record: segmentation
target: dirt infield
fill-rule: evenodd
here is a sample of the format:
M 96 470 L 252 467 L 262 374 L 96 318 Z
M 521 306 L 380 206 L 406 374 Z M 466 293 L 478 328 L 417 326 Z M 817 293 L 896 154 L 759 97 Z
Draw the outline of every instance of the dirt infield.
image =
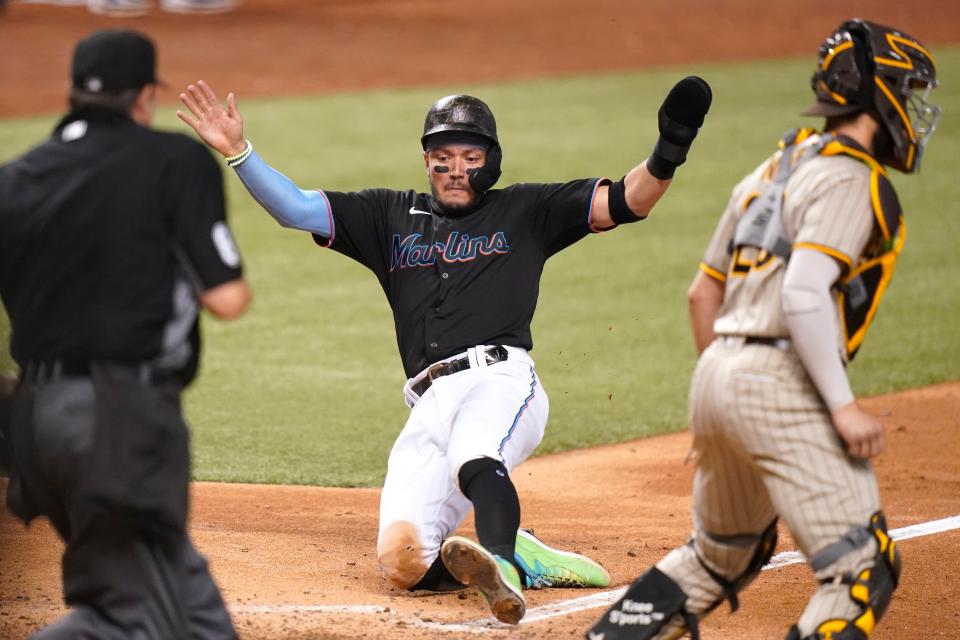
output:
M 683 63 L 811 55 L 816 43 L 840 20 L 862 13 L 868 3 L 820 0 L 770 1 L 620 0 L 490 0 L 482 5 L 423 0 L 248 0 L 238 12 L 221 16 L 187 17 L 155 13 L 146 19 L 114 20 L 89 15 L 84 9 L 14 4 L 0 15 L 0 117 L 56 111 L 64 104 L 64 80 L 73 41 L 97 26 L 132 26 L 149 32 L 160 44 L 160 67 L 169 103 L 184 84 L 203 76 L 246 97 L 498 80 Z M 574 600 L 597 592 L 555 590 L 528 592 L 528 620 L 515 630 L 463 624 L 488 617 L 483 601 L 476 593 L 412 596 L 391 590 L 378 573 L 374 556 L 379 491 L 197 483 L 193 488 L 192 535 L 208 557 L 244 639 L 509 637 L 521 639 L 577 637 L 602 610 Z M 688 532 L 691 468 L 682 464 L 689 436 L 681 434 L 533 459 L 515 473 L 527 525 L 552 544 L 592 555 L 609 568 L 616 588 L 624 585 Z M 877 462 L 883 501 L 893 529 L 960 514 L 960 382 L 868 400 L 887 428 L 888 450 Z M 896 598 L 875 639 L 960 638 L 960 601 L 955 579 L 960 573 L 960 530 L 904 541 L 905 577 Z M 43 521 L 26 530 L 0 509 L 0 638 L 20 638 L 62 614 L 59 568 L 60 544 Z M 764 572 L 734 617 L 722 610 L 705 627 L 702 638 L 782 638 L 815 587 L 807 569 L 796 564 Z M 868 18 L 899 25 L 932 45 L 960 41 L 960 2 L 872 0 Z M 564 603 L 568 611 L 551 617 L 546 607 Z M 780 550 L 793 549 L 787 535 Z
M 199 548 L 207 556 L 245 639 L 328 638 L 443 638 L 480 637 L 552 640 L 577 636 L 603 610 L 599 608 L 581 610 L 568 603 L 569 613 L 544 618 L 544 607 L 597 592 L 553 589 L 528 593 L 528 621 L 513 630 L 462 626 L 489 616 L 478 593 L 410 596 L 391 589 L 379 575 L 374 556 L 379 491 L 198 483 L 193 490 L 192 532 Z M 689 528 L 691 467 L 683 465 L 689 434 L 680 434 L 537 458 L 519 467 L 515 475 L 523 504 L 523 524 L 551 543 L 592 555 L 610 570 L 614 588 L 625 585 L 670 547 L 683 541 Z M 892 529 L 960 514 L 960 444 L 955 432 L 960 413 L 960 382 L 867 400 L 866 405 L 885 425 L 889 450 L 876 462 L 884 505 Z M 955 578 L 960 572 L 960 529 L 901 542 L 905 571 L 901 588 L 875 639 L 898 640 L 960 637 L 960 609 Z M 7 513 L 0 515 L 0 585 L 0 638 L 18 638 L 62 614 L 58 564 L 61 545 L 44 522 L 25 529 Z M 816 585 L 805 566 L 795 565 L 765 571 L 743 599 L 741 612 L 731 617 L 724 606 L 704 627 L 703 639 L 782 638 Z M 778 550 L 794 549 L 786 534 Z M 472 536 L 471 521 L 463 529 Z
M 789 2 L 726 0 L 722 3 L 697 0 L 591 0 L 487 0 L 481 4 L 420 0 L 249 0 L 236 12 L 217 16 L 183 16 L 156 12 L 142 19 L 117 19 L 91 15 L 83 8 L 13 3 L 4 14 L 0 13 L 0 117 L 58 110 L 65 104 L 64 89 L 70 52 L 76 39 L 97 27 L 131 26 L 149 32 L 158 41 L 160 74 L 170 86 L 163 97 L 171 103 L 186 84 L 203 77 L 244 97 L 323 92 L 417 85 L 469 83 L 615 69 L 630 69 L 700 61 L 742 60 L 812 54 L 818 42 L 840 21 L 858 15 L 894 25 L 922 37 L 927 45 L 960 41 L 960 2 L 917 0 L 907 3 L 894 0 L 793 0 Z

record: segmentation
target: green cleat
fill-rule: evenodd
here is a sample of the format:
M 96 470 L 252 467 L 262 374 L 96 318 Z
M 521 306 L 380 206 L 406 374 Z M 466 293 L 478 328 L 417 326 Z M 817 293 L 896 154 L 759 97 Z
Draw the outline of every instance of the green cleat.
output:
M 532 589 L 551 587 L 575 588 L 582 587 L 602 588 L 610 585 L 610 577 L 606 570 L 596 562 L 582 555 L 553 549 L 534 536 L 532 530 L 520 529 L 517 534 L 514 560 L 523 572 L 524 587 Z
M 525 600 L 522 594 L 521 580 L 516 568 L 508 561 L 491 553 L 475 542 L 466 538 L 455 536 L 445 540 L 440 548 L 442 561 L 452 575 L 464 585 L 476 586 L 487 600 L 496 619 L 507 624 L 517 624 L 525 613 Z

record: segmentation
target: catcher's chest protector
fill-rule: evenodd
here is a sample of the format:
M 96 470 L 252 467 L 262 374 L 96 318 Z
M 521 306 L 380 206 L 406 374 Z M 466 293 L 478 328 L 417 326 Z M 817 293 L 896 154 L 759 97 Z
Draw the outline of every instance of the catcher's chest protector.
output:
M 791 132 L 779 142 L 782 153 L 765 176 L 767 183 L 762 192 L 749 194 L 743 204 L 744 213 L 738 222 L 731 247 L 733 269 L 738 265 L 739 249 L 744 246 L 756 247 L 762 250 L 756 263 L 761 264 L 773 256 L 779 256 L 786 264 L 789 260 L 793 242 L 783 223 L 782 215 L 787 183 L 796 170 L 814 157 L 844 154 L 865 163 L 871 168 L 870 191 L 874 220 L 883 240 L 882 250 L 856 264 L 842 281 L 836 285 L 843 333 L 848 360 L 852 360 L 859 348 L 893 274 L 896 261 L 905 240 L 906 228 L 903 215 L 895 190 L 887 177 L 885 168 L 865 152 L 844 142 L 842 138 L 824 133 L 815 144 L 800 145 L 816 130 L 803 128 Z

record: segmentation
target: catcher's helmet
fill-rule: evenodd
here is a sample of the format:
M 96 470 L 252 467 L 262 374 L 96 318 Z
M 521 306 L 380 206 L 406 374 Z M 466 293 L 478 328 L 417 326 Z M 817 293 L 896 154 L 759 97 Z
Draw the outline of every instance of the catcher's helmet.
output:
M 837 116 L 865 110 L 874 114 L 890 138 L 890 144 L 876 150 L 878 160 L 905 173 L 916 172 L 925 145 L 934 131 L 940 112 L 938 107 L 927 102 L 929 91 L 937 86 L 936 68 L 932 55 L 918 40 L 898 30 L 860 19 L 843 22 L 822 44 L 819 51 L 818 65 L 810 83 L 818 101 L 802 115 Z
M 480 99 L 467 95 L 452 95 L 437 100 L 431 107 L 426 116 L 421 141 L 424 149 L 426 149 L 428 137 L 434 134 L 444 132 L 460 132 L 479 135 L 494 145 L 499 145 L 497 135 L 495 119 L 489 107 Z

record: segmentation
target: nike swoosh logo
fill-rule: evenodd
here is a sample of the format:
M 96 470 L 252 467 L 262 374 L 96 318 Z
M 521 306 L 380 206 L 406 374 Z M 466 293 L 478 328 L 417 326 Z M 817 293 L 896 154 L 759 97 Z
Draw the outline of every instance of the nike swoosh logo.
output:
M 412 214 L 432 215 L 432 213 L 425 211 L 420 210 L 415 208 L 416 207 L 412 207 L 409 209 L 409 213 Z

